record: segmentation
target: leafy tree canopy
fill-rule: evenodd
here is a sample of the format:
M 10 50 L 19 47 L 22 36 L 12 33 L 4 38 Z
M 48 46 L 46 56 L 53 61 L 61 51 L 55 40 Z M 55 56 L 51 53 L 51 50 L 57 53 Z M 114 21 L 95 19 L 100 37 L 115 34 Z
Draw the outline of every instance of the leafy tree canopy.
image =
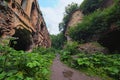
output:
M 53 48 L 60 49 L 62 48 L 64 43 L 66 39 L 63 33 L 61 33 L 57 35 L 51 35 L 52 45 Z
M 67 25 L 70 19 L 73 12 L 79 9 L 79 5 L 76 3 L 72 3 L 68 5 L 65 9 L 64 17 L 63 20 L 59 25 L 59 30 L 62 31 L 63 31 L 63 34 L 65 32 Z
M 85 1 L 81 4 L 80 9 L 84 12 L 82 13 L 87 14 L 91 13 L 100 8 L 104 1 L 105 0 L 83 0 Z

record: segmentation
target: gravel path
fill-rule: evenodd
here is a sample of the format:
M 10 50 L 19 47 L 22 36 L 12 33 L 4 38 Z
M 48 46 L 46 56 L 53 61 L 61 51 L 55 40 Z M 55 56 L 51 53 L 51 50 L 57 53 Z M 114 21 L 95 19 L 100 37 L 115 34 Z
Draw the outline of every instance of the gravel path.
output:
M 90 77 L 82 73 L 80 73 L 80 72 L 70 68 L 65 65 L 61 62 L 59 58 L 61 57 L 58 55 L 56 55 L 58 56 L 54 59 L 53 64 L 51 68 L 52 72 L 51 76 L 51 80 L 101 80 L 95 77 Z

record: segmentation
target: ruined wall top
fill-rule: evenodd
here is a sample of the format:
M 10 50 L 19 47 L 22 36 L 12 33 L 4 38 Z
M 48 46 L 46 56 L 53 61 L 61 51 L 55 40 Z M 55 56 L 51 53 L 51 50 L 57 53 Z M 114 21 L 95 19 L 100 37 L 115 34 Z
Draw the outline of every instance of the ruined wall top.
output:
M 47 29 L 46 24 L 42 15 L 42 13 L 38 4 L 38 1 L 36 0 L 0 0 L 0 13 L 1 11 L 0 16 L 0 34 L 1 36 L 5 35 L 14 36 L 16 33 L 16 29 L 25 29 L 31 33 L 30 35 L 32 36 L 33 40 L 35 46 L 39 46 L 50 47 L 51 45 L 51 41 L 49 35 L 49 33 Z

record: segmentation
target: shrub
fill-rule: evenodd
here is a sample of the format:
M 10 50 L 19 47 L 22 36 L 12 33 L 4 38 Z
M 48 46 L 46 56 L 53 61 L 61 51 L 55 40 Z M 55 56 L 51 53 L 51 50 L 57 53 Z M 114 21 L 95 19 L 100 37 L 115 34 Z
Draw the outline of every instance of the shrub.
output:
M 51 35 L 51 39 L 52 43 L 51 46 L 56 49 L 62 49 L 65 41 L 66 41 L 66 39 L 63 33 L 60 33 L 56 35 Z
M 68 52 L 69 52 L 70 56 L 71 55 L 75 54 L 79 52 L 78 47 L 78 43 L 76 42 L 67 42 L 67 44 L 65 46 L 64 50 Z
M 107 55 L 97 52 L 99 53 L 90 54 L 80 53 L 76 55 L 73 55 L 78 57 L 75 58 L 70 56 L 69 54 L 64 56 L 61 56 L 63 61 L 64 62 L 68 64 L 68 65 L 81 71 L 83 71 L 90 75 L 93 75 L 91 74 L 99 76 L 103 78 L 108 78 L 110 77 L 116 80 L 119 80 L 120 78 L 120 63 L 119 65 L 120 61 L 120 54 Z M 69 59 L 71 60 L 68 60 Z
M 41 56 L 40 52 L 34 53 L 28 53 L 26 52 L 13 50 L 13 49 L 6 46 L 2 47 L 4 46 L 0 46 L 0 51 L 1 51 L 0 53 L 2 53 L 0 57 L 0 80 L 49 80 L 49 76 L 50 72 L 49 67 L 52 63 L 53 57 L 54 59 L 54 54 L 48 54 L 50 53 L 42 55 Z

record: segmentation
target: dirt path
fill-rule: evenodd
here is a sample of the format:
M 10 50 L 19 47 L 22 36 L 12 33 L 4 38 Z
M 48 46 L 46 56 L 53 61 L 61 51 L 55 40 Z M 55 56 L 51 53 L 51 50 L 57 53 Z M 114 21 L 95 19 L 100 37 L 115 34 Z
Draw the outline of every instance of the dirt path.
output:
M 51 80 L 101 80 L 95 77 L 91 77 L 87 76 L 84 74 L 77 71 L 66 66 L 62 63 L 61 62 L 59 58 L 59 55 L 56 55 L 58 56 L 54 59 L 53 64 L 51 68 L 52 68 L 52 71 Z

